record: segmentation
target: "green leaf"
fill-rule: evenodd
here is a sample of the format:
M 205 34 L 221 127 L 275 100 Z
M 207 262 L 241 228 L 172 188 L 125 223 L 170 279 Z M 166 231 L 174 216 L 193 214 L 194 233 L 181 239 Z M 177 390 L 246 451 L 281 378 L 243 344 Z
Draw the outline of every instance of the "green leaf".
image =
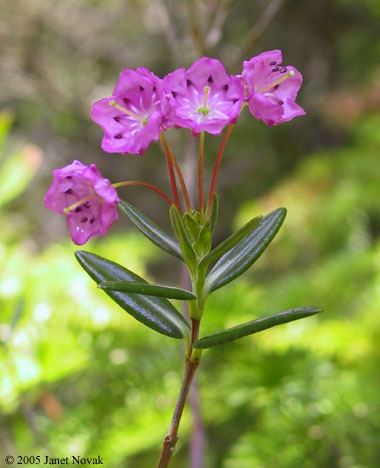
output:
M 243 273 L 258 259 L 275 236 L 284 221 L 286 214 L 286 208 L 278 208 L 264 217 L 258 226 L 219 259 L 217 263 L 213 266 L 208 275 L 206 281 L 206 291 L 212 292 L 230 282 Z
M 189 291 L 173 287 L 169 287 L 158 285 L 154 285 L 147 283 L 142 283 L 130 281 L 108 281 L 99 284 L 99 288 L 106 290 L 135 293 L 144 295 L 148 295 L 158 297 L 164 297 L 168 299 L 189 300 L 195 300 L 196 296 Z
M 182 260 L 183 258 L 178 244 L 175 239 L 164 231 L 155 223 L 143 214 L 136 208 L 128 202 L 122 200 L 119 205 L 120 209 L 128 218 L 149 240 L 168 253 Z
M 196 254 L 189 238 L 186 230 L 183 223 L 181 215 L 178 211 L 176 207 L 172 205 L 169 212 L 170 218 L 171 223 L 174 231 L 180 244 L 181 249 L 183 257 L 190 269 L 194 270 L 197 260 Z
M 249 335 L 260 332 L 278 325 L 314 315 L 322 311 L 319 307 L 311 306 L 309 307 L 301 307 L 287 310 L 270 316 L 264 317 L 230 328 L 218 333 L 201 338 L 195 342 L 194 347 L 201 349 L 209 348 L 242 338 Z
M 199 238 L 197 239 L 196 246 L 197 252 L 202 256 L 209 252 L 211 247 L 211 236 L 210 221 L 206 220 L 199 234 Z
M 250 235 L 250 234 L 258 225 L 262 220 L 262 215 L 254 218 L 247 223 L 235 233 L 230 236 L 213 249 L 209 254 L 204 257 L 200 263 L 200 267 L 206 266 L 216 261 L 223 255 L 230 250 L 239 242 L 244 238 Z
M 155 331 L 174 338 L 183 338 L 185 334 L 189 333 L 189 325 L 183 317 L 167 299 L 149 296 L 145 296 L 141 294 L 123 292 L 107 290 L 106 294 L 118 304 L 127 312 L 139 321 Z M 91 253 L 84 251 L 77 251 L 75 254 L 77 259 L 83 268 L 96 283 L 100 284 L 111 281 L 116 281 L 146 283 L 145 280 L 134 273 L 116 263 Z

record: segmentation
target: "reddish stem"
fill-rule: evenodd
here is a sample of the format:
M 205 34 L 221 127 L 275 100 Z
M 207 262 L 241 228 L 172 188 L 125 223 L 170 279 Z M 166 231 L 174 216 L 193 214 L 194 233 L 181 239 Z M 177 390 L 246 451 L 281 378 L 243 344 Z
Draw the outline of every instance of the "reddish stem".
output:
M 111 184 L 116 188 L 128 186 L 143 186 L 153 191 L 159 195 L 159 196 L 165 200 L 165 202 L 172 206 L 173 202 L 161 189 L 160 189 L 154 185 L 144 181 L 134 180 L 130 181 L 127 181 Z
M 223 155 L 225 148 L 230 136 L 233 129 L 233 125 L 229 125 L 225 134 L 224 135 L 217 154 L 213 169 L 209 195 L 208 200 L 208 210 L 210 210 L 212 206 L 214 192 L 215 194 L 217 184 L 219 171 L 222 160 Z
M 162 140 L 164 141 L 168 151 L 175 170 L 181 186 L 182 192 L 184 197 L 187 210 L 191 210 L 191 206 L 189 194 L 187 188 L 182 172 L 173 152 L 164 134 L 162 134 Z
M 175 204 L 178 209 L 180 209 L 180 204 L 176 182 L 174 170 L 173 163 L 171 156 L 170 149 L 168 146 L 166 139 L 163 134 L 160 134 L 160 139 L 167 162 L 167 164 L 169 175 L 172 191 Z
M 202 213 L 203 207 L 203 190 L 204 168 L 204 143 L 205 133 L 201 132 L 199 136 L 198 159 L 198 183 L 199 205 L 199 209 Z
M 185 368 L 181 387 L 170 425 L 169 432 L 164 439 L 160 456 L 157 466 L 157 468 L 166 468 L 174 452 L 178 437 L 178 432 L 179 426 L 185 405 L 195 373 L 199 364 L 199 358 L 193 360 L 191 355 L 194 343 L 197 339 L 199 334 L 199 321 L 192 318 L 192 330 L 190 346 L 185 362 Z

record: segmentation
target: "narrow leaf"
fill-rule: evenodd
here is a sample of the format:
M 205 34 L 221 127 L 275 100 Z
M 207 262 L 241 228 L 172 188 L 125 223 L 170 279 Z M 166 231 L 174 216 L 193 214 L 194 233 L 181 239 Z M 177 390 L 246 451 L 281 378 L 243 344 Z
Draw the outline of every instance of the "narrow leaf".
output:
M 173 287 L 169 287 L 158 285 L 154 285 L 147 283 L 142 283 L 130 281 L 108 281 L 99 284 L 99 288 L 106 290 L 135 293 L 144 295 L 148 295 L 158 297 L 164 297 L 168 299 L 189 300 L 194 300 L 197 298 L 189 291 Z
M 189 326 L 187 322 L 171 303 L 166 299 L 159 297 L 145 296 L 141 294 L 106 290 L 106 294 L 127 312 L 139 321 L 155 331 L 174 338 L 181 338 L 189 332 Z M 146 283 L 145 280 L 129 270 L 111 261 L 91 253 L 83 251 L 77 251 L 75 254 L 78 261 L 84 269 L 97 284 L 101 284 L 109 281 L 128 282 L 134 281 L 140 283 Z
M 203 349 L 212 347 L 236 340 L 252 334 L 257 333 L 275 326 L 310 316 L 314 315 L 322 311 L 319 307 L 311 306 L 309 307 L 301 307 L 287 310 L 270 316 L 264 317 L 230 328 L 215 334 L 200 338 L 194 345 L 195 348 Z
M 120 209 L 128 218 L 149 240 L 168 253 L 182 260 L 182 255 L 178 244 L 175 239 L 164 231 L 154 222 L 129 203 L 122 200 L 119 205 Z
M 187 264 L 190 268 L 194 268 L 196 261 L 196 254 L 192 246 L 189 238 L 183 223 L 181 216 L 178 212 L 177 208 L 173 204 L 170 208 L 170 220 L 174 231 L 180 244 L 181 250 L 184 258 Z
M 223 255 L 230 250 L 239 242 L 244 238 L 249 236 L 252 231 L 257 227 L 262 220 L 262 215 L 254 218 L 247 223 L 235 233 L 230 236 L 213 249 L 209 254 L 204 257 L 200 263 L 200 266 L 206 266 L 216 261 Z
M 265 216 L 256 228 L 251 231 L 248 235 L 239 242 L 230 250 L 223 255 L 211 269 L 206 280 L 206 289 L 211 292 L 227 284 L 242 274 L 258 259 L 275 236 L 284 221 L 286 214 L 286 208 L 279 208 Z

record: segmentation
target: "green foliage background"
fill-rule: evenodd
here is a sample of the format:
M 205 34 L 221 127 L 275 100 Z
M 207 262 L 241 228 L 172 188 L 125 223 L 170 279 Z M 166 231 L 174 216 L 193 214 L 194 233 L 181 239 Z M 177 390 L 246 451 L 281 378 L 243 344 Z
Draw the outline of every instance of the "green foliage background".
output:
M 310 116 L 272 130 L 244 115 L 226 152 L 221 181 L 221 222 L 217 232 L 218 241 L 251 217 L 285 205 L 289 215 L 279 235 L 249 273 L 208 299 L 202 335 L 263 315 L 299 305 L 317 304 L 325 310 L 321 315 L 284 326 L 205 352 L 199 376 L 203 418 L 207 437 L 207 467 L 218 468 L 325 468 L 377 468 L 380 458 L 380 163 L 380 103 L 378 57 L 380 46 L 378 28 L 380 2 L 344 0 L 301 2 L 284 1 L 278 13 L 245 56 L 276 47 L 284 48 L 285 60 L 304 71 L 305 85 L 300 99 Z M 166 187 L 163 159 L 154 147 L 143 159 L 103 155 L 99 149 L 100 132 L 88 119 L 89 104 L 99 96 L 108 94 L 120 68 L 145 65 L 162 74 L 179 64 L 186 66 L 197 56 L 187 22 L 186 2 L 169 4 L 179 38 L 177 51 L 169 48 L 164 29 L 166 2 L 84 0 L 59 4 L 45 0 L 30 2 L 0 0 L 6 22 L 2 34 L 1 70 L 0 167 L 0 460 L 6 455 L 102 456 L 107 467 L 153 467 L 161 440 L 166 431 L 179 386 L 182 361 L 181 344 L 147 330 L 116 307 L 95 286 L 74 260 L 75 247 L 67 239 L 63 220 L 43 210 L 40 203 L 49 183 L 51 169 L 76 159 L 97 163 L 109 178 L 144 178 Z M 118 261 L 145 277 L 176 285 L 181 266 L 174 260 L 168 261 L 123 219 L 107 238 L 90 242 L 88 250 Z M 265 8 L 266 2 L 218 2 L 229 10 L 220 41 L 207 53 L 222 57 L 231 67 L 251 26 Z M 169 225 L 165 209 L 151 194 L 127 192 L 123 195 L 163 225 Z M 186 412 L 173 468 L 187 466 L 192 417 Z M 184 132 L 171 135 L 180 160 L 191 166 L 181 150 L 188 145 Z M 207 160 L 211 166 L 216 143 L 211 141 Z M 197 8 L 212 8 L 210 0 Z

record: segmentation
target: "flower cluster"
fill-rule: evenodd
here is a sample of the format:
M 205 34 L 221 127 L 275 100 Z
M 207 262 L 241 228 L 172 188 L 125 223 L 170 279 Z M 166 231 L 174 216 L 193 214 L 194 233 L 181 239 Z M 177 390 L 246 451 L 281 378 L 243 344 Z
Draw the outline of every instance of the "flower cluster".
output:
M 162 132 L 171 127 L 189 128 L 196 135 L 203 131 L 212 134 L 220 134 L 227 125 L 236 122 L 242 109 L 244 102 L 248 103 L 249 110 L 253 116 L 271 126 L 285 122 L 305 113 L 295 100 L 302 81 L 302 75 L 292 66 L 282 66 L 282 51 L 274 50 L 257 55 L 243 64 L 243 72 L 239 75 L 229 75 L 224 66 L 219 60 L 205 57 L 199 59 L 188 69 L 180 68 L 161 79 L 145 68 L 135 70 L 123 69 L 111 96 L 98 101 L 93 105 L 92 118 L 104 131 L 102 146 L 103 150 L 110 153 L 121 153 L 142 154 L 152 141 L 158 141 Z
M 189 209 L 187 192 L 179 167 L 163 134 L 170 128 L 188 128 L 196 135 L 211 134 L 218 135 L 227 127 L 236 123 L 243 108 L 247 106 L 252 116 L 271 127 L 305 114 L 304 110 L 295 102 L 302 82 L 302 75 L 293 66 L 282 66 L 282 51 L 275 50 L 262 53 L 244 62 L 241 75 L 230 75 L 220 60 L 206 57 L 200 58 L 187 69 L 180 68 L 161 79 L 146 68 L 126 69 L 122 71 L 111 96 L 99 100 L 92 106 L 91 118 L 103 129 L 102 149 L 109 153 L 143 154 L 151 143 L 160 140 L 166 153 L 174 200 L 178 207 L 179 203 L 175 177 L 179 179 Z M 108 180 L 103 178 L 94 165 L 86 166 L 77 161 L 66 167 L 54 171 L 54 181 L 45 198 L 45 206 L 54 212 L 66 214 L 72 238 L 76 244 L 82 244 L 92 236 L 105 234 L 117 217 L 117 205 L 119 201 L 115 189 Z M 162 194 L 160 190 L 144 182 L 136 181 L 121 185 L 145 185 Z M 213 176 L 215 185 L 222 152 L 218 156 Z M 200 212 L 203 207 L 203 188 L 200 187 Z M 198 181 L 203 185 L 203 167 Z M 199 152 L 203 166 L 203 147 Z

